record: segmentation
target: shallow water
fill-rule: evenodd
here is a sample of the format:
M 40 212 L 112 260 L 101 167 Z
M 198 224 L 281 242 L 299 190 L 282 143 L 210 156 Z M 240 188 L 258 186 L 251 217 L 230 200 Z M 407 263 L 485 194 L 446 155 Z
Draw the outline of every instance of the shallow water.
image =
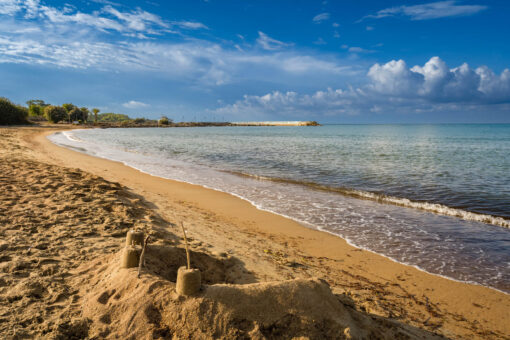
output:
M 258 207 L 291 217 L 311 227 L 339 235 L 355 245 L 382 254 L 400 262 L 414 265 L 430 272 L 459 280 L 475 282 L 510 292 L 510 168 L 510 125 L 337 125 L 318 127 L 248 127 L 113 129 L 80 130 L 53 135 L 49 139 L 59 144 L 80 149 L 97 156 L 120 161 L 151 174 L 206 186 L 234 194 L 248 200 Z

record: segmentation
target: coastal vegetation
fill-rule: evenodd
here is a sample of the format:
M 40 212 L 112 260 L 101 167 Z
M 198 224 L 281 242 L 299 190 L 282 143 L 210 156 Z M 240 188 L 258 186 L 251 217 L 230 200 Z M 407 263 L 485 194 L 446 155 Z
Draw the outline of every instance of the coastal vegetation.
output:
M 45 116 L 48 121 L 54 123 L 58 123 L 62 121 L 67 120 L 68 115 L 64 107 L 54 106 L 50 105 L 45 108 L 44 111 Z
M 86 107 L 79 107 L 72 103 L 65 103 L 61 105 L 54 105 L 47 103 L 43 100 L 37 99 L 28 100 L 25 106 L 13 103 L 7 98 L 0 97 L 0 125 L 13 125 L 28 124 L 32 122 L 36 122 L 47 121 L 51 123 L 66 123 L 91 124 L 106 127 L 137 127 L 142 126 L 146 127 L 159 126 L 169 126 L 174 122 L 165 116 L 159 120 L 152 120 L 145 118 L 132 118 L 125 114 L 115 113 L 100 113 L 100 110 L 96 108 L 90 109 Z
M 0 125 L 8 125 L 27 124 L 28 109 L 27 108 L 13 103 L 7 98 L 0 97 Z

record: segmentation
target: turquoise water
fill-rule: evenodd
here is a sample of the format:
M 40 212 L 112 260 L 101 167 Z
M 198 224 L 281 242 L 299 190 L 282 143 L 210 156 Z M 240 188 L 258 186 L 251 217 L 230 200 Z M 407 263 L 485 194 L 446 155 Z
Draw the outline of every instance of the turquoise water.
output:
M 460 280 L 479 283 L 510 292 L 510 175 L 510 125 L 331 125 L 319 127 L 244 127 L 113 129 L 78 130 L 49 137 L 55 142 L 99 156 L 120 161 L 151 174 L 193 183 L 228 192 L 248 200 L 258 207 L 291 217 L 308 226 L 341 236 L 354 245 L 380 253 L 397 261 L 417 266 L 427 271 Z

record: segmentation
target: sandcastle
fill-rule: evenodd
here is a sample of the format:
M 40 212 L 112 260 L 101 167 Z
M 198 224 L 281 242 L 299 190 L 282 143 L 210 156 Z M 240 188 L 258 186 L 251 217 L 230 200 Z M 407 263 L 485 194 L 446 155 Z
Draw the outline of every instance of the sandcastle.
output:
M 121 268 L 129 268 L 138 267 L 140 262 L 141 252 L 142 254 L 142 248 L 144 244 L 144 232 L 132 229 L 127 232 L 126 237 L 126 245 L 122 253 L 121 260 Z
M 138 245 L 143 246 L 144 240 L 144 235 L 143 231 L 135 230 L 132 229 L 127 232 L 126 239 L 126 246 L 134 245 Z
M 133 268 L 138 267 L 138 277 L 140 277 L 141 268 L 143 264 L 146 247 L 149 237 L 145 238 L 144 231 L 130 229 L 126 235 L 126 243 L 121 256 L 121 268 Z M 183 266 L 178 269 L 177 274 L 176 291 L 179 295 L 190 296 L 198 293 L 201 287 L 201 274 L 199 269 L 191 268 L 190 253 L 185 229 L 183 224 L 181 221 L 181 227 L 183 232 L 185 244 L 187 262 L 187 266 Z

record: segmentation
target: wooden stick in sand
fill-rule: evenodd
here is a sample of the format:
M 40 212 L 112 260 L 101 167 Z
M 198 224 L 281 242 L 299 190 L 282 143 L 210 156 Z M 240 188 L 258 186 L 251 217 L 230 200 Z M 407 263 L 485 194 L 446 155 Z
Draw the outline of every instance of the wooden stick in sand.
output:
M 187 259 L 187 269 L 190 269 L 190 257 L 188 243 L 185 229 L 182 220 L 181 222 L 181 226 L 183 233 L 185 242 L 185 246 Z
M 145 238 L 139 262 L 138 274 L 138 278 L 140 278 L 141 273 L 141 269 L 144 264 L 145 266 L 145 260 L 144 255 L 145 257 L 146 248 L 150 237 L 149 235 Z

